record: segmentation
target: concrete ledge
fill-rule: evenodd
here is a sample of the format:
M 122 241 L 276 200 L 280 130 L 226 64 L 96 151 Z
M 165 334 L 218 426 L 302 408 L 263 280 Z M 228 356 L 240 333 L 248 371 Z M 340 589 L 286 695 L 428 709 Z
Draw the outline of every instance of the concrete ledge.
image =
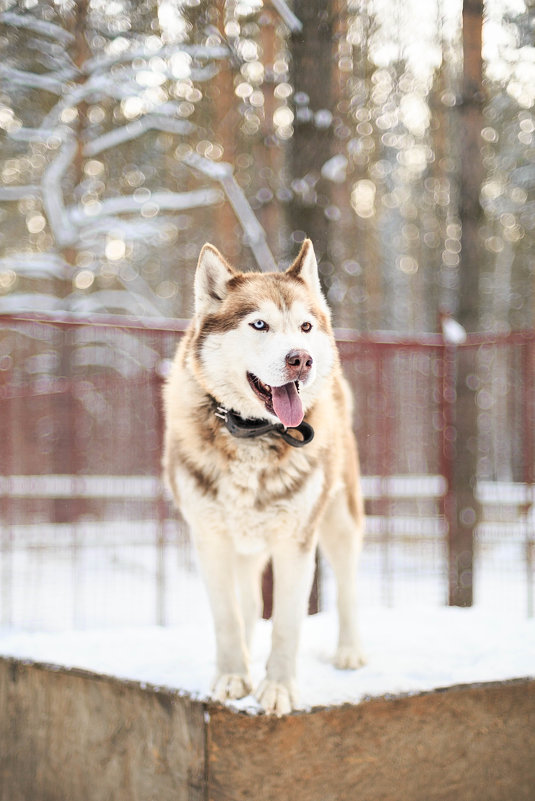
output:
M 507 682 L 455 687 L 414 696 L 372 699 L 357 705 L 315 710 L 278 719 L 239 713 L 213 704 L 196 701 L 176 691 L 151 687 L 85 672 L 0 658 L 0 801 L 259 801 L 437 801 L 532 801 L 535 784 L 535 679 L 521 679 Z

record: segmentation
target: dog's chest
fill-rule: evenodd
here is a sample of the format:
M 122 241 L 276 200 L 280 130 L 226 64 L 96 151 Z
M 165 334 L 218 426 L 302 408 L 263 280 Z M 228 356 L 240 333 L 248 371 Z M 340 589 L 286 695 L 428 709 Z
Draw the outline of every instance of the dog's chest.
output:
M 234 458 L 219 475 L 215 497 L 203 503 L 205 524 L 213 528 L 222 528 L 233 540 L 238 551 L 244 553 L 250 553 L 264 549 L 271 539 L 289 537 L 304 541 L 307 537 L 306 524 L 324 485 L 324 474 L 322 469 L 302 451 L 294 452 L 281 459 L 270 449 L 261 443 L 247 443 Z

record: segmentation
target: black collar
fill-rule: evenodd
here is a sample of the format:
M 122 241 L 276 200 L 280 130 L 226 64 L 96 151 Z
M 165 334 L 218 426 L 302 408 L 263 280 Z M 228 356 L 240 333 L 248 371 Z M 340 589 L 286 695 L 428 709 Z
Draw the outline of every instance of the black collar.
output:
M 264 419 L 244 419 L 232 411 L 219 404 L 214 399 L 215 415 L 222 420 L 232 436 L 239 438 L 254 438 L 268 434 L 279 436 L 292 447 L 301 447 L 311 442 L 314 437 L 314 430 L 311 425 L 304 421 L 297 427 L 288 429 L 281 423 L 273 424 Z M 292 436 L 289 431 L 298 431 L 302 438 Z

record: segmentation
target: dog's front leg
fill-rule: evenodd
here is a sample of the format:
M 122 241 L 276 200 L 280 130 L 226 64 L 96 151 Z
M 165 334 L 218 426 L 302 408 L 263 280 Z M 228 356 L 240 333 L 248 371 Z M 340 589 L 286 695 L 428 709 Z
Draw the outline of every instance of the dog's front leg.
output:
M 217 668 L 212 687 L 212 694 L 215 700 L 223 702 L 229 699 L 241 698 L 249 694 L 252 688 L 249 671 L 249 656 L 245 640 L 244 625 L 240 610 L 236 589 L 236 554 L 230 538 L 220 533 L 214 533 L 210 537 L 202 536 L 194 538 L 203 576 L 208 593 L 214 623 L 217 655 L 216 660 Z
M 277 543 L 272 553 L 274 574 L 274 594 L 272 648 L 267 664 L 266 677 L 257 691 L 257 698 L 267 713 L 273 713 L 279 716 L 290 712 L 296 706 L 296 662 L 301 624 L 306 613 L 313 576 L 315 560 L 315 548 L 311 544 L 305 548 L 302 544 L 289 540 Z

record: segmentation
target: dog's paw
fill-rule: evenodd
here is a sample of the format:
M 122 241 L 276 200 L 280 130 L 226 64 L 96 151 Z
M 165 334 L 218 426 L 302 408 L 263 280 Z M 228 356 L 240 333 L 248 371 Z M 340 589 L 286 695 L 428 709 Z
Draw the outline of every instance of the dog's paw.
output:
M 256 698 L 267 714 L 273 714 L 280 717 L 289 713 L 296 707 L 296 692 L 293 682 L 284 684 L 270 680 L 266 678 L 259 687 L 256 693 Z
M 228 700 L 241 698 L 250 694 L 252 690 L 252 685 L 248 676 L 239 674 L 222 674 L 217 676 L 212 686 L 212 690 L 211 694 L 213 699 L 222 703 Z
M 364 666 L 367 660 L 358 646 L 339 646 L 335 654 L 333 661 L 334 666 L 338 669 L 345 670 L 354 670 Z

